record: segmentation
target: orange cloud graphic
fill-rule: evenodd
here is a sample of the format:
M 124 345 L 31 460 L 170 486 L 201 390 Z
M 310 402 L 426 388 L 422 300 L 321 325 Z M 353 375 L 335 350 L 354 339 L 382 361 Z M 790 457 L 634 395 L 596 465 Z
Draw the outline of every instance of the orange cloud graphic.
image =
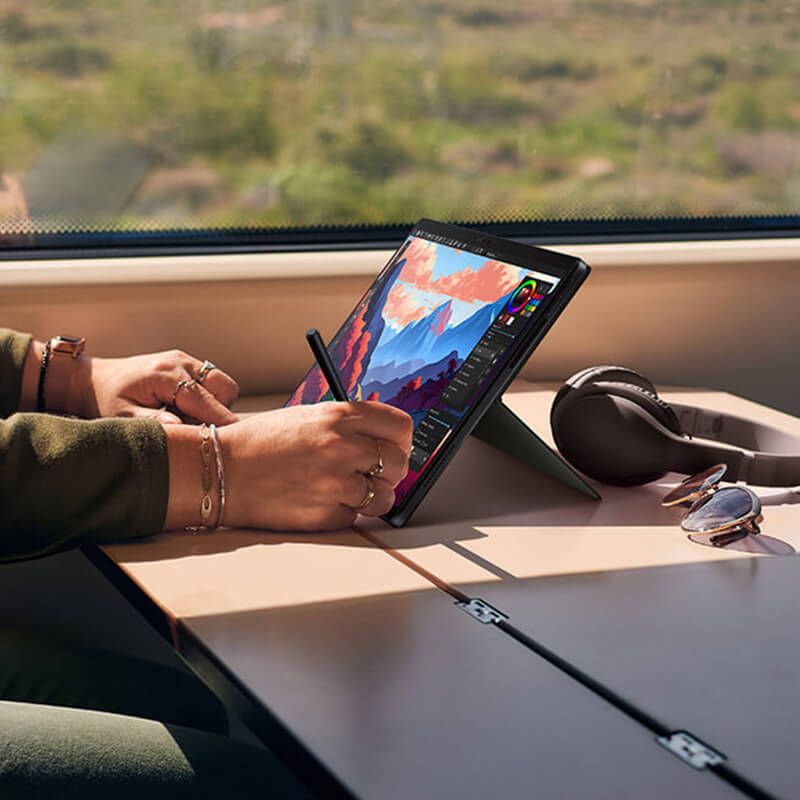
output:
M 405 255 L 406 263 L 401 270 L 398 276 L 399 280 L 416 286 L 424 290 L 433 280 L 433 269 L 436 259 L 436 248 L 434 244 L 421 239 L 414 239 L 407 249 Z
M 477 270 L 466 268 L 446 276 L 441 277 L 431 283 L 429 291 L 447 295 L 469 303 L 478 302 L 494 302 L 514 288 L 520 280 L 518 268 L 507 265 L 497 261 L 488 260 Z
M 395 284 L 390 291 L 385 302 L 383 312 L 385 318 L 394 321 L 403 327 L 422 318 L 426 312 L 426 308 L 416 300 L 412 290 L 401 284 Z
M 411 243 L 406 252 L 406 263 L 398 276 L 400 280 L 423 292 L 445 295 L 468 303 L 483 302 L 494 302 L 517 286 L 520 279 L 520 269 L 494 260 L 487 260 L 478 268 L 467 267 L 451 274 L 434 279 L 433 275 L 436 258 L 436 247 L 431 243 L 416 239 Z M 392 319 L 396 319 L 403 324 L 421 317 L 412 315 L 408 294 L 394 296 L 390 295 L 389 301 L 396 305 L 396 313 L 402 316 L 390 315 Z

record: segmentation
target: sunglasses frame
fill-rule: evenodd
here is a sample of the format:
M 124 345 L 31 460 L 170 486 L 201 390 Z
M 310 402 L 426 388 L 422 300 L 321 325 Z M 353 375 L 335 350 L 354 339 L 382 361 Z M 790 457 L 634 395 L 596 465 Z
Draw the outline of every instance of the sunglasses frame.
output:
M 727 465 L 723 464 L 717 464 L 709 468 L 693 475 L 687 477 L 677 486 L 665 494 L 661 501 L 662 507 L 671 507 L 679 505 L 692 505 L 702 499 L 709 497 L 716 492 L 727 470 Z M 702 475 L 708 474 L 711 475 L 717 474 L 714 481 L 704 488 L 699 486 L 696 491 L 673 500 L 668 500 L 669 497 L 676 492 L 683 486 L 695 480 Z
M 760 533 L 759 524 L 764 521 L 759 497 L 751 489 L 741 486 L 732 486 L 719 489 L 719 483 L 725 472 L 725 465 L 721 464 L 712 467 L 696 475 L 687 477 L 682 483 L 688 483 L 707 472 L 722 470 L 714 483 L 683 498 L 666 503 L 662 502 L 665 507 L 690 504 L 681 522 L 681 529 L 691 535 L 704 534 L 712 534 L 709 539 L 712 545 L 720 547 L 743 538 L 750 534 L 755 535 Z M 687 518 L 695 511 L 701 508 L 720 492 L 731 492 L 745 493 L 751 501 L 751 510 L 741 517 L 718 526 L 700 531 L 687 529 L 684 525 Z M 679 486 L 667 493 L 666 498 Z

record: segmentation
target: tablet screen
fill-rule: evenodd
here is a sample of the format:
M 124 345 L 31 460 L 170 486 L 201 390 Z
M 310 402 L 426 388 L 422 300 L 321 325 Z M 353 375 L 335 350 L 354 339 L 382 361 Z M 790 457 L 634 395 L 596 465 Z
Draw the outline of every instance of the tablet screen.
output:
M 533 325 L 539 308 L 559 282 L 560 277 L 492 258 L 485 253 L 471 252 L 458 241 L 415 229 L 398 249 L 330 343 L 329 349 L 351 400 L 378 400 L 405 410 L 414 419 L 414 434 L 408 475 L 395 489 L 395 508 L 399 507 L 482 392 L 503 365 L 515 342 Z M 307 404 L 332 399 L 328 384 L 315 364 L 286 405 Z

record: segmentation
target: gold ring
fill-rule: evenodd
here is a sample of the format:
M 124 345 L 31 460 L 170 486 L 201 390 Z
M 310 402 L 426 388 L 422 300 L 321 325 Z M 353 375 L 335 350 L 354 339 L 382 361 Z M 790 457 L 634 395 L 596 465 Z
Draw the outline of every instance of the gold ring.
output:
M 189 387 L 196 382 L 193 378 L 192 380 L 180 380 L 177 385 L 172 395 L 170 405 L 176 408 L 176 399 L 178 394 L 181 389 Z
M 219 368 L 214 364 L 206 359 L 200 369 L 195 382 L 202 384 L 203 382 L 211 371 Z
M 367 507 L 374 498 L 376 493 L 374 483 L 370 476 L 362 473 L 367 482 L 367 490 L 360 504 L 351 508 L 356 512 L 360 511 Z
M 375 443 L 378 455 L 378 461 L 370 467 L 364 474 L 365 476 L 372 477 L 379 476 L 383 472 L 384 466 L 380 444 L 377 440 Z

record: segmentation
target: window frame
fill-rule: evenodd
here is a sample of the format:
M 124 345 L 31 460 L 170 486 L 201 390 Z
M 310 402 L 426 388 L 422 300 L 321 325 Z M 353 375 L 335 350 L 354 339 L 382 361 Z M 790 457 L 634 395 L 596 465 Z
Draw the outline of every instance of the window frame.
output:
M 404 223 L 376 226 L 334 226 L 313 228 L 140 231 L 115 231 L 71 234 L 29 233 L 0 235 L 0 261 L 89 258 L 118 258 L 255 253 L 325 252 L 394 249 L 416 221 Z M 527 244 L 557 246 L 564 245 L 639 243 L 643 242 L 766 239 L 800 237 L 800 215 L 773 217 L 728 217 L 600 220 L 558 220 L 539 222 L 493 222 L 447 221 L 483 232 L 513 239 Z

